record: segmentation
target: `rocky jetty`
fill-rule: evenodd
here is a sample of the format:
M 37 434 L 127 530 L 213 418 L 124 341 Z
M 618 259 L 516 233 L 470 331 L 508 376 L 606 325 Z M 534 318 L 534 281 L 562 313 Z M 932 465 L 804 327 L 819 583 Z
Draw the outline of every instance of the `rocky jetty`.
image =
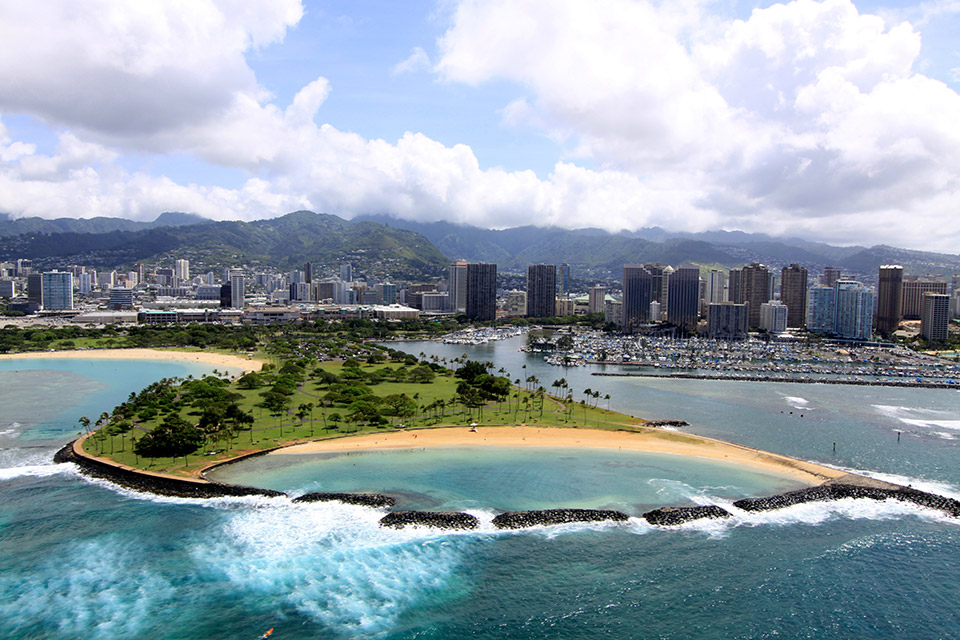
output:
M 396 500 L 388 496 L 377 494 L 332 493 L 318 492 L 303 494 L 293 499 L 292 502 L 297 503 L 323 502 L 330 501 L 337 501 L 348 504 L 355 505 L 373 507 L 391 507 L 396 504 Z
M 479 521 L 477 517 L 466 513 L 458 512 L 428 512 L 403 510 L 389 513 L 379 521 L 380 526 L 396 528 L 401 528 L 407 526 L 426 526 L 438 528 L 467 530 L 479 528 Z
M 828 484 L 802 489 L 768 497 L 742 499 L 733 503 L 735 507 L 748 511 L 763 511 L 782 508 L 800 503 L 826 501 L 848 498 L 858 498 L 878 500 L 893 499 L 912 503 L 922 506 L 937 509 L 955 517 L 960 517 L 960 501 L 911 488 L 893 485 L 889 486 L 865 486 L 841 483 Z
M 645 426 L 656 427 L 685 427 L 690 425 L 686 421 L 677 419 L 658 419 L 656 420 L 649 420 L 645 421 Z
M 705 505 L 689 507 L 663 507 L 643 514 L 643 518 L 653 525 L 664 526 L 676 526 L 695 520 L 706 518 L 714 519 L 731 517 L 730 513 L 721 507 L 714 505 Z
M 255 495 L 273 497 L 286 495 L 281 492 L 265 489 L 243 486 L 175 478 L 151 474 L 117 466 L 75 454 L 72 441 L 59 450 L 54 457 L 54 462 L 59 463 L 71 462 L 77 464 L 83 473 L 90 476 L 104 479 L 129 489 L 161 495 L 191 498 L 208 498 L 246 496 Z
M 543 510 L 508 512 L 497 515 L 492 521 L 495 527 L 502 529 L 512 529 L 580 522 L 625 521 L 629 518 L 622 512 L 611 510 L 579 509 L 551 509 Z

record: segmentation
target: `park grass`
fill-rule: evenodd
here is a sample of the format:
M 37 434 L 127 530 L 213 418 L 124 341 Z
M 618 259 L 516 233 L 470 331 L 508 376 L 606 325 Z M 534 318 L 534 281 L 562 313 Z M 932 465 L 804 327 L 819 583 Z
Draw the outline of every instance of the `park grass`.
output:
M 401 423 L 400 418 L 388 417 L 389 425 L 372 426 L 346 422 L 347 407 L 343 406 L 323 406 L 322 397 L 327 391 L 326 387 L 317 388 L 317 381 L 308 376 L 291 397 L 286 413 L 272 414 L 260 406 L 262 393 L 269 388 L 269 383 L 256 389 L 240 389 L 234 380 L 229 389 L 240 396 L 238 404 L 243 411 L 252 413 L 255 421 L 251 428 L 235 432 L 232 438 L 208 442 L 199 450 L 185 457 L 169 458 L 143 458 L 133 454 L 130 435 L 143 434 L 160 424 L 161 416 L 138 424 L 129 434 L 109 436 L 104 428 L 83 442 L 84 451 L 134 468 L 191 477 L 210 464 L 235 458 L 239 456 L 295 443 L 397 429 Z M 411 429 L 476 424 L 486 427 L 514 425 L 532 425 L 548 427 L 578 427 L 613 430 L 644 426 L 644 420 L 592 405 L 595 400 L 566 404 L 563 399 L 546 393 L 542 397 L 527 388 L 512 386 L 508 399 L 498 402 L 489 402 L 479 409 L 468 409 L 454 402 L 458 380 L 451 371 L 440 372 L 430 383 L 384 381 L 369 387 L 379 398 L 401 393 L 416 401 L 418 408 L 416 415 L 402 419 L 402 426 Z M 180 417 L 195 424 L 200 413 L 184 403 L 178 410 Z M 364 364 L 362 371 L 395 370 L 404 364 Z M 326 362 L 314 367 L 340 375 L 343 369 L 342 363 Z M 311 405 L 312 409 L 302 421 L 295 415 L 301 405 Z M 426 407 L 439 400 L 447 402 L 446 407 L 430 409 Z M 337 424 L 329 418 L 336 412 L 345 419 Z

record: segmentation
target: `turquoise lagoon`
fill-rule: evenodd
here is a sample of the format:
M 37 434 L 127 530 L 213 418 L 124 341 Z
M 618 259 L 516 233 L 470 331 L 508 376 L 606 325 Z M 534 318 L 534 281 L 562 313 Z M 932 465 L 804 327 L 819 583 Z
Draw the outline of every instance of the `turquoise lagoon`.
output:
M 739 513 L 726 522 L 701 522 L 674 529 L 656 529 L 635 518 L 622 525 L 575 525 L 506 533 L 493 530 L 488 521 L 500 510 L 557 506 L 617 507 L 634 514 L 659 505 L 719 502 L 792 488 L 791 480 L 706 461 L 589 449 L 488 449 L 372 452 L 352 455 L 268 456 L 222 469 L 221 478 L 287 491 L 388 490 L 409 508 L 467 509 L 481 517 L 481 530 L 467 533 L 379 529 L 379 510 L 336 504 L 296 504 L 285 498 L 189 500 L 145 496 L 81 477 L 71 465 L 50 465 L 54 448 L 74 435 L 78 415 L 98 415 L 155 378 L 199 372 L 166 370 L 167 363 L 140 363 L 137 379 L 104 370 L 60 368 L 48 362 L 2 362 L 0 397 L 18 412 L 4 412 L 0 496 L 0 637 L 253 638 L 274 626 L 274 638 L 802 638 L 960 638 L 959 523 L 932 511 L 906 505 L 849 500 L 800 506 L 759 515 Z M 646 380 L 591 377 L 586 369 L 559 370 L 516 351 L 517 341 L 468 348 L 469 355 L 506 368 L 513 377 L 535 374 L 547 383 L 564 375 L 577 391 L 589 387 L 611 394 L 611 406 L 640 416 L 685 418 L 696 432 L 898 480 L 955 496 L 960 495 L 960 395 L 947 391 L 703 381 Z M 404 345 L 409 351 L 459 356 L 465 347 L 425 343 Z M 22 382 L 39 369 L 52 371 L 41 385 Z

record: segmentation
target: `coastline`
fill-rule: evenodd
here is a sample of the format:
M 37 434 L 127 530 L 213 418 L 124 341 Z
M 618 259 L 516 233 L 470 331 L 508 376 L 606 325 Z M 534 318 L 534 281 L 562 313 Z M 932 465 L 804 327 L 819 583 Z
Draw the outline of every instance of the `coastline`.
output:
M 849 473 L 814 463 L 706 437 L 653 428 L 640 431 L 610 431 L 576 428 L 517 426 L 505 427 L 479 427 L 476 433 L 466 427 L 443 427 L 369 434 L 303 443 L 278 448 L 266 455 L 296 455 L 320 453 L 434 447 L 486 446 L 513 447 L 565 447 L 621 449 L 702 458 L 746 466 L 791 478 L 813 486 L 846 478 Z
M 99 349 L 9 353 L 0 355 L 0 360 L 27 359 L 123 359 L 146 360 L 173 360 L 214 365 L 241 369 L 245 372 L 258 371 L 263 363 L 259 361 L 237 356 L 213 352 L 197 351 L 183 351 L 141 348 L 127 348 L 123 349 Z

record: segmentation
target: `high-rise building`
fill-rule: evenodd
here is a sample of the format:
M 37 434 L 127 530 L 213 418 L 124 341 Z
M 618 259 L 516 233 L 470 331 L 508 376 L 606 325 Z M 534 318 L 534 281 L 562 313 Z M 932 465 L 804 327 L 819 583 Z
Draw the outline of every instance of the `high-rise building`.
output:
M 874 300 L 873 292 L 866 288 L 859 282 L 843 280 L 838 280 L 835 284 L 836 311 L 834 332 L 838 337 L 862 340 L 870 339 L 872 333 Z
M 654 280 L 652 275 L 643 264 L 625 264 L 623 268 L 623 298 L 621 314 L 623 331 L 629 332 L 639 325 L 649 321 L 649 310 L 650 302 L 654 300 L 653 293 L 653 286 Z
M 42 305 L 45 310 L 70 310 L 74 309 L 73 296 L 73 273 L 54 271 L 43 273 L 41 283 L 43 301 Z
M 469 318 L 482 321 L 493 321 L 496 317 L 496 291 L 497 265 L 486 263 L 468 263 L 466 267 L 465 288 L 466 292 L 465 299 L 465 313 Z
M 230 307 L 240 309 L 244 308 L 245 292 L 245 286 L 244 275 L 237 273 L 231 273 L 230 278 Z
M 92 273 L 85 272 L 80 274 L 78 281 L 78 290 L 81 295 L 90 295 L 93 287 L 93 282 Z
M 174 265 L 174 275 L 181 283 L 190 280 L 189 260 L 185 259 L 176 259 Z
M 560 281 L 561 291 L 564 296 L 570 293 L 570 266 L 566 263 L 562 263 L 560 267 Z
M 652 281 L 651 288 L 651 300 L 655 300 L 665 304 L 663 297 L 664 291 L 664 267 L 658 262 L 651 262 L 641 265 L 649 272 Z
M 902 293 L 903 267 L 899 265 L 885 265 L 880 267 L 877 295 L 876 327 L 878 333 L 884 336 L 888 336 L 898 329 L 901 318 L 902 306 Z
M 556 265 L 537 264 L 539 265 L 529 265 L 527 269 L 526 310 L 527 317 L 541 318 L 555 315 L 556 305 Z
M 388 305 L 393 304 L 397 302 L 398 288 L 396 284 L 390 283 L 378 283 L 375 287 L 381 304 Z
M 36 304 L 38 309 L 42 309 L 44 301 L 43 295 L 42 274 L 36 273 L 31 273 L 27 275 L 27 293 L 28 301 Z
M 783 267 L 781 274 L 781 302 L 787 307 L 787 326 L 793 328 L 801 328 L 805 325 L 807 313 L 807 299 L 808 273 L 807 269 L 796 264 L 792 264 L 788 267 Z
M 724 271 L 716 269 L 712 269 L 708 275 L 706 285 L 705 300 L 709 303 L 717 303 L 726 301 L 726 275 Z
M 821 276 L 821 286 L 833 287 L 837 280 L 842 279 L 842 271 L 840 268 L 827 266 L 824 270 L 823 274 Z
M 727 301 L 728 301 L 738 304 L 743 304 L 743 289 L 742 285 L 743 275 L 742 270 L 738 269 L 731 269 L 728 274 L 727 293 Z
M 923 294 L 923 306 L 921 322 L 921 334 L 928 340 L 932 342 L 946 342 L 948 335 L 948 327 L 950 312 L 950 295 L 928 292 Z
M 353 282 L 354 278 L 352 266 L 349 262 L 344 264 L 341 264 L 339 269 L 340 273 L 340 279 L 344 282 Z
M 730 270 L 730 301 L 739 304 L 745 303 L 749 305 L 748 325 L 752 328 L 760 327 L 760 305 L 770 299 L 771 279 L 771 274 L 765 265 L 758 263 L 753 263 L 739 270 Z
M 597 285 L 589 288 L 588 293 L 588 313 L 604 313 L 604 304 L 607 291 L 607 287 Z
M 901 314 L 903 320 L 914 320 L 921 319 L 923 304 L 923 296 L 926 292 L 941 294 L 948 294 L 948 283 L 944 281 L 911 279 L 904 279 L 902 283 Z
M 458 261 L 451 264 L 448 270 L 448 303 L 451 311 L 458 314 L 462 314 L 466 313 L 466 281 L 467 263 L 463 261 Z
M 748 336 L 748 305 L 730 302 L 710 303 L 708 309 L 708 338 L 713 339 L 742 339 Z
M 305 262 L 303 270 L 304 274 L 306 283 L 313 283 L 313 264 L 310 262 Z
M 760 328 L 770 333 L 781 333 L 785 331 L 788 325 L 789 317 L 789 308 L 780 301 L 771 300 L 771 301 L 761 304 L 761 309 Z
M 835 287 L 819 286 L 810 289 L 809 298 L 807 325 L 808 330 L 814 333 L 824 335 L 833 334 L 836 308 Z
M 692 265 L 681 265 L 668 277 L 667 314 L 667 322 L 682 328 L 687 331 L 694 331 L 698 322 L 699 310 L 699 267 Z
M 661 282 L 659 290 L 659 297 L 654 296 L 654 299 L 658 300 L 665 310 L 669 304 L 669 280 L 674 272 L 674 268 L 669 265 L 663 267 L 661 275 Z

